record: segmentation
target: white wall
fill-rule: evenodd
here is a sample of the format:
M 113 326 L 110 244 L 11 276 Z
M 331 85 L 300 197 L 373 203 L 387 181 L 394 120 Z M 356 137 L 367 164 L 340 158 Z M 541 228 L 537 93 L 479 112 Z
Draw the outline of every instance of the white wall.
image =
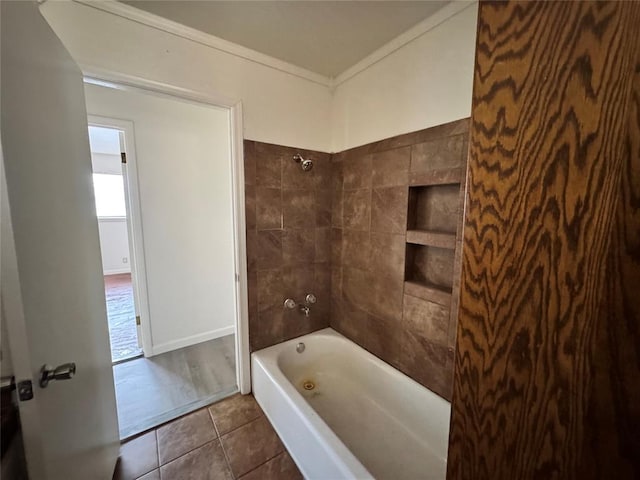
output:
M 418 130 L 470 116 L 475 51 L 477 3 L 472 3 L 466 8 L 339 85 L 335 89 L 332 107 L 332 144 L 331 151 L 336 152 L 393 136 Z
M 131 271 L 129 257 L 130 253 L 129 250 L 127 224 L 126 218 L 98 218 L 98 222 L 102 261 L 103 271 L 105 275 L 127 273 Z
M 74 57 L 85 69 L 113 71 L 207 93 L 229 96 L 244 101 L 245 138 L 272 143 L 330 152 L 334 152 L 397 135 L 426 128 L 470 115 L 476 32 L 477 3 L 470 3 L 462 12 L 451 4 L 444 9 L 459 11 L 422 35 L 332 89 L 326 86 L 100 10 L 79 3 L 48 1 L 40 9 Z
M 106 275 L 118 274 L 131 272 L 127 222 L 126 217 L 98 217 L 98 222 L 103 272 Z M 122 171 L 118 131 L 104 128 L 89 127 L 89 137 L 91 150 L 92 170 L 94 174 L 101 174 L 122 175 Z
M 150 95 L 85 85 L 88 114 L 131 120 L 134 124 L 138 176 L 153 349 L 157 353 L 233 332 L 234 320 L 234 279 L 230 141 L 229 115 L 227 110 Z
M 48 1 L 41 7 L 41 11 L 84 71 L 98 69 L 112 71 L 210 94 L 222 95 L 243 101 L 245 138 L 260 141 L 323 151 L 327 151 L 331 144 L 329 127 L 331 91 L 325 86 L 163 31 L 78 3 Z

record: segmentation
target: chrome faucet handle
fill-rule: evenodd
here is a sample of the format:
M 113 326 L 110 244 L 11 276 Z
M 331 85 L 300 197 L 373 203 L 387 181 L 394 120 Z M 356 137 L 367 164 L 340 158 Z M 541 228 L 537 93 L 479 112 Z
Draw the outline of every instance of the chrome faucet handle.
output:
M 305 302 L 308 304 L 315 304 L 317 301 L 317 299 L 315 295 L 311 293 L 308 293 L 305 298 Z
M 286 299 L 284 303 L 284 307 L 288 309 L 293 309 L 295 308 L 297 304 L 293 299 L 289 298 L 287 299 Z

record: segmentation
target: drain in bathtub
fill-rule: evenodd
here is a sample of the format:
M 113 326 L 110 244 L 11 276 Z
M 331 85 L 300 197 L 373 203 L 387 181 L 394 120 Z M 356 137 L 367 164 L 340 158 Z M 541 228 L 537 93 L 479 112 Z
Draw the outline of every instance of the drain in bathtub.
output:
M 315 384 L 311 381 L 307 381 L 303 382 L 303 388 L 306 390 L 312 390 L 315 388 Z

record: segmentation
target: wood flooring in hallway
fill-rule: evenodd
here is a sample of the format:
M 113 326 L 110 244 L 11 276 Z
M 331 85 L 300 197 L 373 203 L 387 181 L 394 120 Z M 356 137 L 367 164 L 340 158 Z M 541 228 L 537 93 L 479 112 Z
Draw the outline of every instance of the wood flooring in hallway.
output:
M 132 282 L 130 273 L 107 275 L 104 278 L 108 323 L 112 358 L 112 362 L 116 362 L 140 355 L 142 351 L 138 345 L 134 300 Z
M 237 391 L 235 363 L 235 345 L 234 334 L 148 358 L 139 358 L 113 365 L 120 434 L 120 438 L 127 438 L 184 414 L 231 395 Z

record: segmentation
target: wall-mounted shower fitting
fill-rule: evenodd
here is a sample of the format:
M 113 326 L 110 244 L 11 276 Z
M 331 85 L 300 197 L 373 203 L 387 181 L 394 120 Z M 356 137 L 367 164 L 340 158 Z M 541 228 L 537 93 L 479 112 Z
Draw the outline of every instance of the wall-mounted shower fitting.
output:
M 309 317 L 311 312 L 310 305 L 317 303 L 317 299 L 315 295 L 311 293 L 306 295 L 304 304 L 299 304 L 294 300 L 290 298 L 286 299 L 284 303 L 284 307 L 288 309 L 294 309 L 297 307 L 301 313 L 305 314 L 305 317 Z
M 293 155 L 293 159 L 296 163 L 300 163 L 303 171 L 310 171 L 313 167 L 313 161 L 310 159 L 305 159 L 299 154 Z

